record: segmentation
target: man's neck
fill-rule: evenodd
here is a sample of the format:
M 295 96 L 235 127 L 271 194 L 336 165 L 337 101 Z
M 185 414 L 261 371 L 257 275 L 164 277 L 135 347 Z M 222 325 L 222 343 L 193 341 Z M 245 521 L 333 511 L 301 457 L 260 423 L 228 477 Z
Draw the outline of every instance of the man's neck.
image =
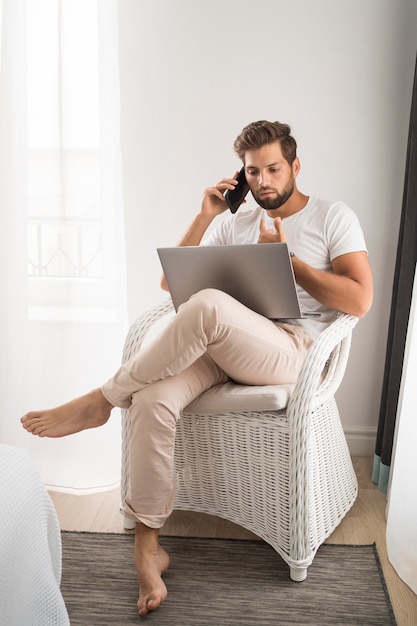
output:
M 289 199 L 282 206 L 277 209 L 273 210 L 268 210 L 267 213 L 271 218 L 280 217 L 283 219 L 288 217 L 298 212 L 304 208 L 309 200 L 309 196 L 304 195 L 296 189 Z

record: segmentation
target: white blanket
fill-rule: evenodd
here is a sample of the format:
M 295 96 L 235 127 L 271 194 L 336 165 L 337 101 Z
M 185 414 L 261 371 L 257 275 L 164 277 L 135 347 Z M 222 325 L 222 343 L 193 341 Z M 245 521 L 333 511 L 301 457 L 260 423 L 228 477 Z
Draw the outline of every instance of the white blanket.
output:
M 25 450 L 0 444 L 0 626 L 67 626 L 69 622 L 68 614 L 60 591 L 61 571 L 61 541 L 60 530 L 55 510 L 38 471 Z

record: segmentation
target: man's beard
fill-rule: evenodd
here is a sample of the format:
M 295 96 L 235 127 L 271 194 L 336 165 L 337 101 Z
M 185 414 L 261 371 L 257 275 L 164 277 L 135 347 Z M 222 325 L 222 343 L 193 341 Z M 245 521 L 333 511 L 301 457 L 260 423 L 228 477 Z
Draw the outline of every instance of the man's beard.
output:
M 269 196 L 262 199 L 259 195 L 259 191 L 256 192 L 252 192 L 253 195 L 257 203 L 264 209 L 272 211 L 279 208 L 289 200 L 292 195 L 294 191 L 295 184 L 294 183 L 294 179 L 291 179 L 288 183 L 286 187 L 280 194 L 274 190 L 276 194 L 275 196 Z M 265 191 L 270 188 L 264 188 L 260 190 L 261 191 Z

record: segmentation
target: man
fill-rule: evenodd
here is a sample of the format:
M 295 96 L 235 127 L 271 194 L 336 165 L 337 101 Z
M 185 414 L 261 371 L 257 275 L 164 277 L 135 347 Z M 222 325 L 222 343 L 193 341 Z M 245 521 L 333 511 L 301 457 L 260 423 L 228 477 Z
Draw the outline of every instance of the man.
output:
M 342 202 L 330 203 L 306 196 L 297 189 L 296 181 L 300 168 L 295 142 L 288 125 L 261 121 L 246 126 L 235 142 L 235 151 L 242 160 L 250 189 L 259 206 L 251 210 L 239 209 L 235 215 L 230 214 L 202 243 L 204 234 L 214 218 L 227 210 L 224 193 L 237 185 L 235 178 L 224 178 L 215 186 L 205 190 L 200 210 L 178 245 L 259 243 L 287 241 L 292 254 L 292 261 L 303 309 L 317 314 L 307 320 L 273 322 L 247 308 L 226 294 L 216 290 L 202 290 L 180 307 L 176 316 L 155 340 L 122 366 L 110 380 L 99 389 L 52 410 L 30 413 L 22 418 L 24 428 L 35 435 L 56 437 L 105 424 L 114 406 L 129 408 L 131 414 L 130 489 L 125 504 L 125 513 L 136 521 L 135 560 L 139 581 L 138 613 L 142 616 L 156 609 L 168 594 L 162 576 L 169 564 L 169 557 L 159 544 L 159 529 L 171 512 L 174 499 L 172 483 L 173 453 L 176 423 L 183 408 L 205 390 L 230 378 L 240 383 L 262 385 L 295 382 L 309 347 L 314 339 L 334 318 L 338 310 L 361 317 L 369 310 L 372 300 L 372 277 L 364 239 L 356 215 Z M 163 278 L 162 287 L 167 288 Z

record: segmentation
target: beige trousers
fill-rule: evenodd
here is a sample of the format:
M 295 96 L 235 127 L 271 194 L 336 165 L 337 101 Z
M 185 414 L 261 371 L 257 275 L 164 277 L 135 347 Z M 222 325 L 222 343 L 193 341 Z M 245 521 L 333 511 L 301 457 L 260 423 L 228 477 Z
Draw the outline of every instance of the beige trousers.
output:
M 300 325 L 274 323 L 252 311 L 221 291 L 206 289 L 191 297 L 189 301 L 180 307 L 175 317 L 153 342 L 144 347 L 120 368 L 113 378 L 101 388 L 107 400 L 115 406 L 129 408 L 131 424 L 130 455 L 130 486 L 125 505 L 126 515 L 153 528 L 161 527 L 172 510 L 174 498 L 173 481 L 173 457 L 176 425 L 182 411 L 193 399 L 212 386 L 230 379 L 239 383 L 253 385 L 282 384 L 295 382 L 312 340 Z

